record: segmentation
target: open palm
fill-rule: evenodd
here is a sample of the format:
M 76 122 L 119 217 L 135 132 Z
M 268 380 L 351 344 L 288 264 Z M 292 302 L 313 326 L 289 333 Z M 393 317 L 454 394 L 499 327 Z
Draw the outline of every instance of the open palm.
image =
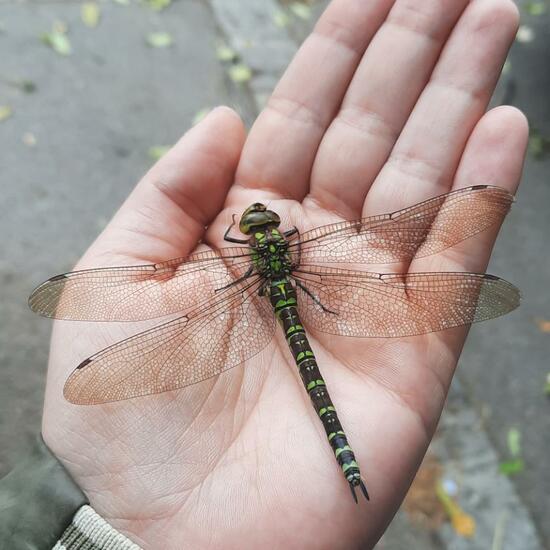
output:
M 82 259 L 77 268 L 153 263 L 185 255 L 197 248 L 227 246 L 222 237 L 233 216 L 255 201 L 266 202 L 283 217 L 283 230 L 296 226 L 301 230 L 336 221 L 392 211 L 450 190 L 476 184 L 494 184 L 514 192 L 520 177 L 527 136 L 526 118 L 514 108 L 501 107 L 484 114 L 517 25 L 517 11 L 509 0 L 466 1 L 334 0 L 291 64 L 247 138 L 238 115 L 224 107 L 216 109 L 151 169 Z M 47 444 L 67 466 L 98 512 L 143 548 L 363 548 L 373 546 L 391 520 L 405 494 L 433 434 L 467 331 L 463 328 L 402 339 L 326 338 L 318 334 L 311 335 L 312 346 L 369 488 L 371 502 L 354 503 L 280 333 L 254 358 L 216 378 L 182 390 L 108 404 L 80 407 L 62 400 L 63 383 L 75 366 L 92 353 L 144 327 L 55 322 L 42 430 Z M 412 271 L 484 271 L 498 230 L 497 226 L 435 256 L 412 261 Z

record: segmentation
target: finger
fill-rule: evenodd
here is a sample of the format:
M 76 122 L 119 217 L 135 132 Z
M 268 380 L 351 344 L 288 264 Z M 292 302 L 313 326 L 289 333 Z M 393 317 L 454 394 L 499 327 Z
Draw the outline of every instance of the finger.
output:
M 514 194 L 519 184 L 528 140 L 528 124 L 525 116 L 518 109 L 506 106 L 493 109 L 480 120 L 469 139 L 459 165 L 453 185 L 453 190 L 473 185 L 484 184 L 499 186 Z M 500 226 L 495 226 L 482 233 L 434 256 L 414 260 L 411 266 L 412 271 L 466 271 L 481 272 L 485 271 Z
M 429 78 L 445 41 L 467 4 L 468 0 L 429 0 L 422 2 L 411 0 L 398 0 L 380 29 L 369 45 L 347 91 L 338 114 L 331 124 L 322 140 L 312 173 L 311 196 L 321 205 L 328 205 L 346 217 L 359 217 L 368 190 L 389 154 L 417 99 Z
M 442 53 L 430 81 L 421 95 L 390 156 L 368 194 L 363 213 L 393 210 L 448 191 L 468 137 L 484 112 L 494 89 L 509 48 L 514 38 L 518 23 L 518 10 L 510 0 L 485 0 L 470 3 L 454 30 Z
M 385 18 L 394 0 L 333 0 L 294 58 L 253 127 L 243 152 L 237 175 L 237 183 L 246 189 L 259 188 L 271 191 L 277 196 L 299 199 L 303 198 L 308 188 L 311 169 L 316 152 L 324 132 L 337 111 L 348 85 L 367 45 Z
M 245 137 L 244 127 L 238 115 L 226 106 L 215 109 L 200 123 L 187 132 L 170 151 L 163 156 L 142 179 L 105 229 L 87 252 L 79 267 L 101 265 L 97 262 L 112 264 L 114 258 L 121 260 L 127 258 L 148 263 L 184 255 L 192 250 L 204 232 L 205 227 L 215 218 L 222 206 L 233 180 Z

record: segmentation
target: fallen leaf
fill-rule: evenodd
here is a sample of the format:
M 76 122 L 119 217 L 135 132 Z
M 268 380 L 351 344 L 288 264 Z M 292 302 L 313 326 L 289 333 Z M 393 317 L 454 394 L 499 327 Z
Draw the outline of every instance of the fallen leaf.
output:
M 298 2 L 293 2 L 289 7 L 289 8 L 293 14 L 302 19 L 306 20 L 310 19 L 311 15 L 311 9 L 308 5 Z
M 523 43 L 528 43 L 533 41 L 535 37 L 535 33 L 533 29 L 526 25 L 521 25 L 518 29 L 516 36 L 516 41 Z
M 474 518 L 465 512 L 460 506 L 446 491 L 442 483 L 438 482 L 435 489 L 436 494 L 444 508 L 456 533 L 460 536 L 470 538 L 475 534 L 476 524 Z
M 252 71 L 248 66 L 243 63 L 238 63 L 230 67 L 228 72 L 230 77 L 233 82 L 238 83 L 243 83 L 247 82 L 251 79 L 252 75 Z
M 425 529 L 435 531 L 445 522 L 446 518 L 445 511 L 434 490 L 434 488 L 441 474 L 441 467 L 436 458 L 432 455 L 428 454 L 422 463 L 408 492 L 404 501 L 404 509 L 411 521 Z
M 209 106 L 198 111 L 194 116 L 192 121 L 192 125 L 195 125 L 202 121 L 209 113 L 212 110 Z
M 550 374 L 549 372 L 546 376 L 546 383 L 545 381 L 544 391 L 545 395 L 550 396 Z
M 525 9 L 528 14 L 534 16 L 539 16 L 545 13 L 547 9 L 546 3 L 543 1 L 532 1 L 525 4 Z
M 233 61 L 237 56 L 236 52 L 230 47 L 224 44 L 220 44 L 216 50 L 216 57 L 221 61 Z
M 7 105 L 0 105 L 0 122 L 1 122 L 11 117 L 13 113 L 13 111 L 11 107 Z
M 516 459 L 502 462 L 499 466 L 499 470 L 502 474 L 507 476 L 516 474 L 522 472 L 524 469 L 524 461 L 520 457 Z
M 508 431 L 507 438 L 507 442 L 509 451 L 512 457 L 518 457 L 521 453 L 521 434 L 518 429 L 512 428 Z
M 546 333 L 550 333 L 550 320 L 542 319 L 538 318 L 540 319 L 536 319 L 536 322 L 540 331 Z
M 30 132 L 27 132 L 23 134 L 22 139 L 23 143 L 29 147 L 33 147 L 35 146 L 37 142 L 36 138 L 34 134 Z
M 98 24 L 100 19 L 100 9 L 98 4 L 94 2 L 84 2 L 81 7 L 81 18 L 85 25 L 91 28 L 95 28 Z
M 173 43 L 173 38 L 171 34 L 167 32 L 152 32 L 147 35 L 146 40 L 149 46 L 156 48 L 165 48 L 171 46 Z
M 290 18 L 288 14 L 281 10 L 277 10 L 273 15 L 273 21 L 276 26 L 280 28 L 284 28 L 288 26 L 290 22 Z
M 72 49 L 70 41 L 66 34 L 68 30 L 67 25 L 63 22 L 58 21 L 54 23 L 51 33 L 42 33 L 41 38 L 42 41 L 60 55 L 67 56 L 72 53 Z
M 528 147 L 529 152 L 535 160 L 544 160 L 549 153 L 550 155 L 550 139 L 538 132 L 537 128 L 531 128 L 529 136 Z
M 146 4 L 152 9 L 155 11 L 160 11 L 164 9 L 170 5 L 172 0 L 145 0 Z
M 148 151 L 148 156 L 155 161 L 158 161 L 161 157 L 165 155 L 168 150 L 170 150 L 171 146 L 168 146 L 157 145 L 150 147 Z

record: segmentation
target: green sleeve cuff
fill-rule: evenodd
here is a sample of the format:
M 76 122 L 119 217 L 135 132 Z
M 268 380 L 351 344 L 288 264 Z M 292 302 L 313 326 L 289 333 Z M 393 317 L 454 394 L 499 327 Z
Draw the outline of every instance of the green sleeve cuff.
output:
M 36 439 L 29 453 L 13 470 L 0 480 L 0 542 L 11 550 L 51 550 L 70 524 L 78 509 L 89 501 L 62 465 L 46 446 L 40 434 Z

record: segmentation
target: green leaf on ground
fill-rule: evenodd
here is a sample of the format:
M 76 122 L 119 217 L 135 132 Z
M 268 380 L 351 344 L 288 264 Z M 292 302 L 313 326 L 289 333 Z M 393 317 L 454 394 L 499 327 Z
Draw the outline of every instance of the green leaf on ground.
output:
M 171 46 L 173 43 L 173 38 L 171 34 L 167 32 L 152 32 L 147 35 L 146 40 L 149 46 L 156 48 L 165 48 Z
M 145 2 L 149 7 L 155 11 L 160 11 L 166 8 L 171 4 L 172 0 L 145 0 Z
M 544 387 L 544 391 L 545 395 L 550 396 L 550 371 L 546 376 L 545 386 Z
M 157 161 L 163 156 L 167 153 L 167 151 L 171 149 L 171 146 L 156 145 L 151 147 L 150 147 L 148 151 L 148 155 L 152 160 Z
M 302 19 L 307 20 L 311 18 L 311 8 L 307 5 L 300 2 L 295 2 L 290 4 L 289 8 L 294 15 Z
M 273 15 L 273 21 L 276 26 L 280 28 L 284 28 L 288 26 L 290 22 L 290 18 L 288 14 L 281 10 L 277 10 Z
M 11 107 L 7 105 L 0 105 L 0 122 L 1 122 L 11 117 L 13 113 L 13 111 Z
M 243 83 L 247 82 L 251 79 L 252 75 L 252 71 L 248 66 L 243 63 L 240 63 L 233 65 L 229 68 L 228 72 L 230 77 L 233 82 L 238 83 Z
M 500 473 L 507 476 L 516 474 L 521 473 L 524 469 L 524 461 L 520 458 L 515 459 L 503 462 L 499 465 L 499 469 Z
M 81 18 L 85 25 L 91 28 L 95 28 L 98 24 L 100 19 L 100 8 L 98 4 L 94 2 L 84 2 L 81 7 Z
M 528 150 L 531 156 L 536 160 L 544 160 L 550 153 L 550 139 L 542 134 L 535 128 L 531 128 L 529 137 L 528 146 Z
M 547 10 L 546 2 L 538 0 L 540 1 L 530 1 L 525 5 L 525 9 L 528 14 L 534 16 L 538 16 L 543 15 Z
M 58 21 L 54 23 L 51 32 L 43 33 L 40 38 L 47 45 L 60 55 L 67 56 L 72 53 L 72 49 L 70 41 L 66 33 L 68 29 L 67 25 L 63 22 Z
M 521 435 L 520 431 L 516 428 L 512 428 L 508 431 L 507 438 L 507 442 L 509 451 L 512 457 L 518 457 L 521 453 Z
M 232 61 L 237 58 L 236 52 L 230 47 L 225 44 L 219 44 L 216 50 L 216 57 L 221 61 L 227 62 Z
M 192 120 L 192 125 L 195 125 L 202 121 L 209 113 L 212 109 L 210 107 L 207 107 L 200 109 L 194 116 Z

